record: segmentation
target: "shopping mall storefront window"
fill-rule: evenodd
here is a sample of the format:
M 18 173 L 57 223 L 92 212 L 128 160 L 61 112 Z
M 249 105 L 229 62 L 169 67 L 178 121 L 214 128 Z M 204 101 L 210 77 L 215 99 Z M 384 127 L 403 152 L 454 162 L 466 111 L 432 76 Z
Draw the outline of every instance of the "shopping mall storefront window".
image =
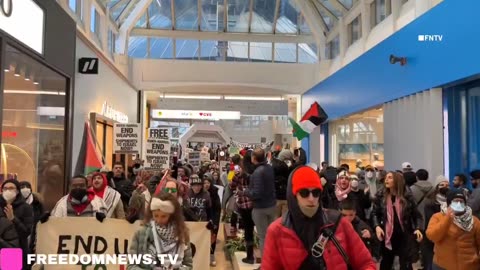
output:
M 65 111 L 67 101 L 66 97 L 68 79 L 64 77 L 21 51 L 7 44 L 4 49 L 3 74 L 4 80 L 3 85 L 1 164 L 1 174 L 2 180 L 14 177 L 21 181 L 28 181 L 32 183 L 32 188 L 43 196 L 46 206 L 51 208 L 64 192 L 65 166 L 65 126 L 66 122 Z

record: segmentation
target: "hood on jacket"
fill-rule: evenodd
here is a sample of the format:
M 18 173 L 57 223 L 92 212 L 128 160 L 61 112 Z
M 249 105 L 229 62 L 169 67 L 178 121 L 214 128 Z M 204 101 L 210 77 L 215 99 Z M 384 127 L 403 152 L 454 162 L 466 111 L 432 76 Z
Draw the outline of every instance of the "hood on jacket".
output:
M 285 162 L 285 160 L 293 160 L 293 154 L 290 150 L 286 149 L 282 150 L 279 154 L 277 158 L 278 159 L 281 161 Z
M 97 176 L 101 176 L 103 181 L 102 187 L 100 190 L 96 190 L 93 186 L 89 189 L 94 192 L 98 197 L 103 198 L 105 191 L 108 185 L 108 181 L 105 175 L 101 173 L 97 172 L 92 175 L 92 180 L 93 182 L 93 178 Z

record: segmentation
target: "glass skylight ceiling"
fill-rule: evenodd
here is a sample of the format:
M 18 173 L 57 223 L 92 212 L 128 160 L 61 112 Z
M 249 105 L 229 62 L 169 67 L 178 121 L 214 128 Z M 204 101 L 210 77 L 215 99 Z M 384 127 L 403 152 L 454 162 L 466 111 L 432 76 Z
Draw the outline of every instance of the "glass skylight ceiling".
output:
M 295 0 L 153 0 L 147 10 L 135 24 L 133 29 L 152 29 L 174 31 L 262 34 L 297 36 L 311 36 L 312 34 L 307 22 Z M 317 45 L 300 42 L 294 43 L 275 43 L 236 41 L 206 40 L 193 37 L 189 40 L 185 40 L 185 35 L 180 39 L 159 36 L 141 36 L 137 33 L 130 35 L 128 52 L 131 57 L 172 59 L 191 59 L 221 61 L 252 61 L 312 63 L 318 61 Z M 358 0 L 300 0 L 311 2 L 318 15 L 317 19 L 322 21 L 326 32 L 331 30 L 345 11 L 351 8 Z M 141 0 L 101 0 L 109 10 L 112 18 L 120 25 Z

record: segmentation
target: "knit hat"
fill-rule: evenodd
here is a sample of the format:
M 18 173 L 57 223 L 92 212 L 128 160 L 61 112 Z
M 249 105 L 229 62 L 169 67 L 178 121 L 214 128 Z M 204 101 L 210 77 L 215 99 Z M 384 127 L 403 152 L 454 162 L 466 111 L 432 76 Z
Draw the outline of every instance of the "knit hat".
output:
M 9 179 L 9 180 L 4 181 L 1 186 L 1 187 L 3 191 L 3 187 L 8 183 L 11 183 L 15 185 L 18 192 L 19 190 L 20 192 L 21 186 L 20 188 L 20 184 L 17 180 L 13 179 Z
M 473 171 L 472 171 L 470 175 L 472 178 L 473 179 L 480 179 L 480 170 L 475 170 Z
M 461 189 L 452 189 L 454 190 L 450 190 L 447 194 L 447 205 L 449 206 L 455 198 L 456 199 L 461 199 L 465 202 L 467 201 L 466 197 L 464 193 Z
M 26 187 L 30 189 L 32 189 L 31 183 L 28 181 L 23 181 L 19 182 L 21 188 Z
M 292 173 L 292 191 L 293 195 L 297 194 L 299 190 L 303 189 L 314 188 L 323 189 L 320 177 L 317 172 L 312 169 L 311 167 L 306 166 L 302 166 L 298 168 Z
M 293 154 L 290 150 L 286 149 L 282 150 L 279 154 L 277 159 L 281 160 L 279 161 L 292 160 L 293 158 Z
M 370 165 L 368 165 L 365 167 L 365 171 L 372 170 L 370 171 L 374 171 L 374 167 Z
M 447 181 L 445 182 L 449 182 L 449 181 L 445 176 L 441 175 L 437 177 L 435 182 L 435 186 L 437 186 L 441 183 Z
M 190 176 L 190 185 L 194 185 L 198 184 L 203 185 L 203 180 L 196 174 L 194 174 Z

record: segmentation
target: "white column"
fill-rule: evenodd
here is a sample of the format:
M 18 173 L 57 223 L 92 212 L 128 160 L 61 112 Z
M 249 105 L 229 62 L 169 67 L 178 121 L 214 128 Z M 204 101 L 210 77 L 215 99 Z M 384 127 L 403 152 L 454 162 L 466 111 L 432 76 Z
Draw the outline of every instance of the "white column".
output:
M 394 32 L 397 31 L 397 21 L 399 17 L 402 5 L 402 1 L 400 0 L 391 0 L 392 15 L 394 30 Z
M 92 38 L 90 26 L 91 22 L 91 9 L 92 5 L 91 0 L 84 0 L 82 1 L 83 5 L 83 20 L 85 27 L 84 31 L 90 40 L 94 40 Z
M 415 2 L 415 13 L 416 19 L 427 11 L 432 7 L 432 1 L 430 0 L 414 0 Z
M 364 49 L 365 51 L 365 46 L 368 39 L 368 36 L 370 32 L 372 27 L 371 24 L 371 14 L 370 1 L 368 0 L 362 0 L 361 4 L 362 6 L 361 12 L 362 24 L 362 41 Z
M 338 22 L 339 36 L 340 53 L 339 56 L 342 60 L 343 59 L 349 46 L 348 41 L 349 41 L 348 34 L 348 27 L 345 23 L 345 21 L 343 17 L 341 17 Z

